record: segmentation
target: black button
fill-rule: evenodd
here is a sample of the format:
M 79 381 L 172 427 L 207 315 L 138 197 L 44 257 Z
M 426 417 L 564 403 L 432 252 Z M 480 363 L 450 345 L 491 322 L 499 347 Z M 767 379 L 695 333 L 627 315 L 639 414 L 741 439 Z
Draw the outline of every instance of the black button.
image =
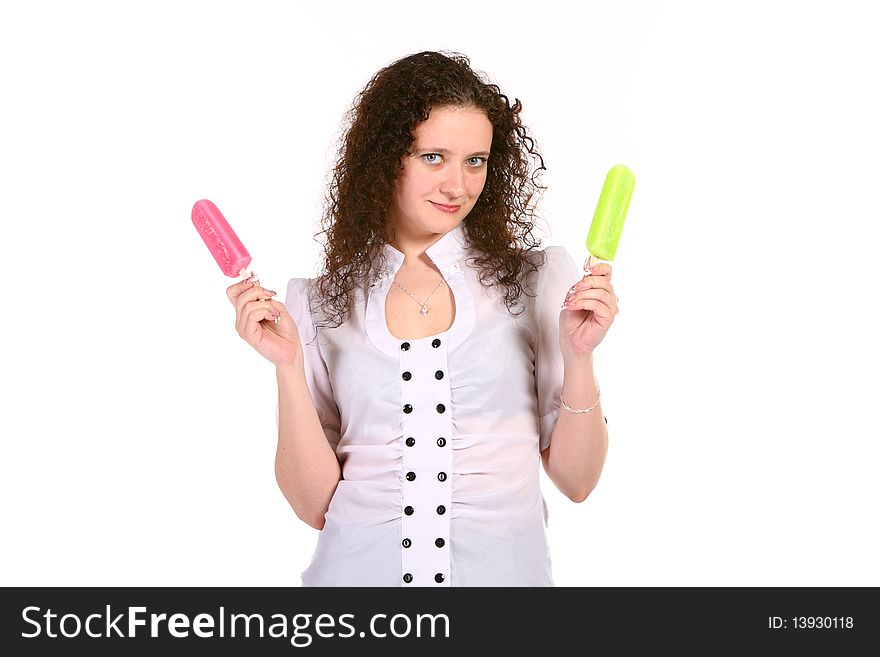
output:
M 403 412 L 407 414 L 412 413 L 413 409 L 412 405 L 408 404 L 405 404 L 403 408 Z
M 413 579 L 413 577 L 410 573 L 406 573 L 403 577 L 403 581 L 406 583 L 411 583 Z
M 403 350 L 405 351 L 409 350 L 411 345 L 407 342 L 403 342 L 401 345 L 401 350 Z
M 439 472 L 437 476 L 438 480 L 442 482 L 446 481 L 447 477 L 446 473 L 444 472 Z
M 411 447 L 415 445 L 415 439 L 412 437 L 408 437 L 405 442 L 407 446 Z
M 435 541 L 435 546 L 439 548 L 442 548 L 445 544 L 445 542 L 443 538 L 437 538 Z
M 444 581 L 444 577 L 442 573 L 437 573 L 434 578 L 436 583 L 441 583 Z
M 445 514 L 446 510 L 445 506 L 441 505 L 437 507 L 437 512 L 440 516 L 441 515 Z
M 442 371 L 439 370 L 435 372 L 435 377 L 438 381 L 439 380 L 443 379 L 444 375 Z
M 404 513 L 409 516 L 413 514 L 414 510 L 412 506 L 406 506 L 404 510 Z
M 402 374 L 402 376 L 403 380 L 407 381 L 411 380 L 412 376 L 411 372 L 407 371 Z
M 446 444 L 446 439 L 443 437 L 441 437 L 437 439 L 437 445 L 440 447 L 444 447 Z
M 441 404 L 438 404 L 436 408 L 437 412 L 440 413 L 444 413 L 446 409 L 445 405 Z
M 408 548 L 411 547 L 412 542 L 409 538 L 405 538 L 404 540 L 403 538 L 402 544 L 404 548 Z
M 436 348 L 440 346 L 441 345 L 441 341 L 438 339 L 434 339 L 432 342 L 432 347 Z
M 411 471 L 406 474 L 406 478 L 408 481 L 412 481 L 416 479 L 416 474 Z

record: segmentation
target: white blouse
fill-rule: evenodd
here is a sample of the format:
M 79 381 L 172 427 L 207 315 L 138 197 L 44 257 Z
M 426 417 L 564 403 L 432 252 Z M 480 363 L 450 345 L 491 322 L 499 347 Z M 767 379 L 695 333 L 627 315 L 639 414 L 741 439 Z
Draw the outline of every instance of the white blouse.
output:
M 383 246 L 389 266 L 357 292 L 350 319 L 337 328 L 319 328 L 317 341 L 307 295 L 314 279 L 290 279 L 285 304 L 298 328 L 303 345 L 306 380 L 326 436 L 341 463 L 342 477 L 329 506 L 311 563 L 302 575 L 302 586 L 554 586 L 545 529 L 548 515 L 539 484 L 540 453 L 547 447 L 559 413 L 563 368 L 558 336 L 559 309 L 569 288 L 583 275 L 564 246 L 546 247 L 547 261 L 537 272 L 537 297 L 521 296 L 526 311 L 517 318 L 510 315 L 497 288 L 487 289 L 479 281 L 477 267 L 466 261 L 469 254 L 465 230 L 459 225 L 426 250 L 455 296 L 454 324 L 444 333 L 403 341 L 390 334 L 385 317 L 385 298 L 405 255 L 390 245 Z

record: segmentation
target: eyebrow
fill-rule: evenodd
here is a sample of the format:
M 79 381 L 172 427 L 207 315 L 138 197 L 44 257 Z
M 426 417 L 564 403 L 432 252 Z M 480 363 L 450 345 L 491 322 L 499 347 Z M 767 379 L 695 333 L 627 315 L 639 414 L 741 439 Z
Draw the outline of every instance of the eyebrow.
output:
M 450 152 L 448 149 L 440 148 L 418 148 L 417 151 L 422 152 L 435 152 L 444 155 L 448 154 Z M 472 153 L 467 157 L 480 156 L 489 157 L 491 152 L 485 151 L 480 151 Z

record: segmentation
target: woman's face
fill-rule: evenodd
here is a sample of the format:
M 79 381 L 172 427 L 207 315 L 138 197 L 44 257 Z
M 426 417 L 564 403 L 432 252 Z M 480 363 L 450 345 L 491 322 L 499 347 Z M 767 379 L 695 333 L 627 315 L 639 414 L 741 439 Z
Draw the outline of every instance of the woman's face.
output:
M 389 217 L 397 236 L 420 241 L 448 232 L 458 226 L 473 208 L 486 182 L 487 165 L 492 139 L 493 128 L 484 111 L 474 108 L 444 106 L 432 108 L 428 119 L 416 127 L 410 153 L 403 158 L 403 169 L 397 176 Z

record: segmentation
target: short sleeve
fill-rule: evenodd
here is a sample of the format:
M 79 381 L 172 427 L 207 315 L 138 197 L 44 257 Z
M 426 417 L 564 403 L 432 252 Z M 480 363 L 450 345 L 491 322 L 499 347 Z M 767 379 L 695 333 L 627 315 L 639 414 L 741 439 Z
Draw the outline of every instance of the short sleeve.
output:
M 545 249 L 546 261 L 537 272 L 536 298 L 535 303 L 536 326 L 535 374 L 540 436 L 540 451 L 547 448 L 561 408 L 560 397 L 564 373 L 564 367 L 559 341 L 559 318 L 561 307 L 569 288 L 582 278 L 583 272 L 566 249 L 561 246 L 550 246 Z
M 316 339 L 316 330 L 309 306 L 309 279 L 299 278 L 292 278 L 288 283 L 285 306 L 295 323 L 300 337 L 303 353 L 305 379 L 321 425 L 329 442 L 335 451 L 340 439 L 340 415 L 334 396 L 327 368 L 319 346 L 320 339 Z M 279 420 L 278 407 L 276 403 L 276 427 Z

